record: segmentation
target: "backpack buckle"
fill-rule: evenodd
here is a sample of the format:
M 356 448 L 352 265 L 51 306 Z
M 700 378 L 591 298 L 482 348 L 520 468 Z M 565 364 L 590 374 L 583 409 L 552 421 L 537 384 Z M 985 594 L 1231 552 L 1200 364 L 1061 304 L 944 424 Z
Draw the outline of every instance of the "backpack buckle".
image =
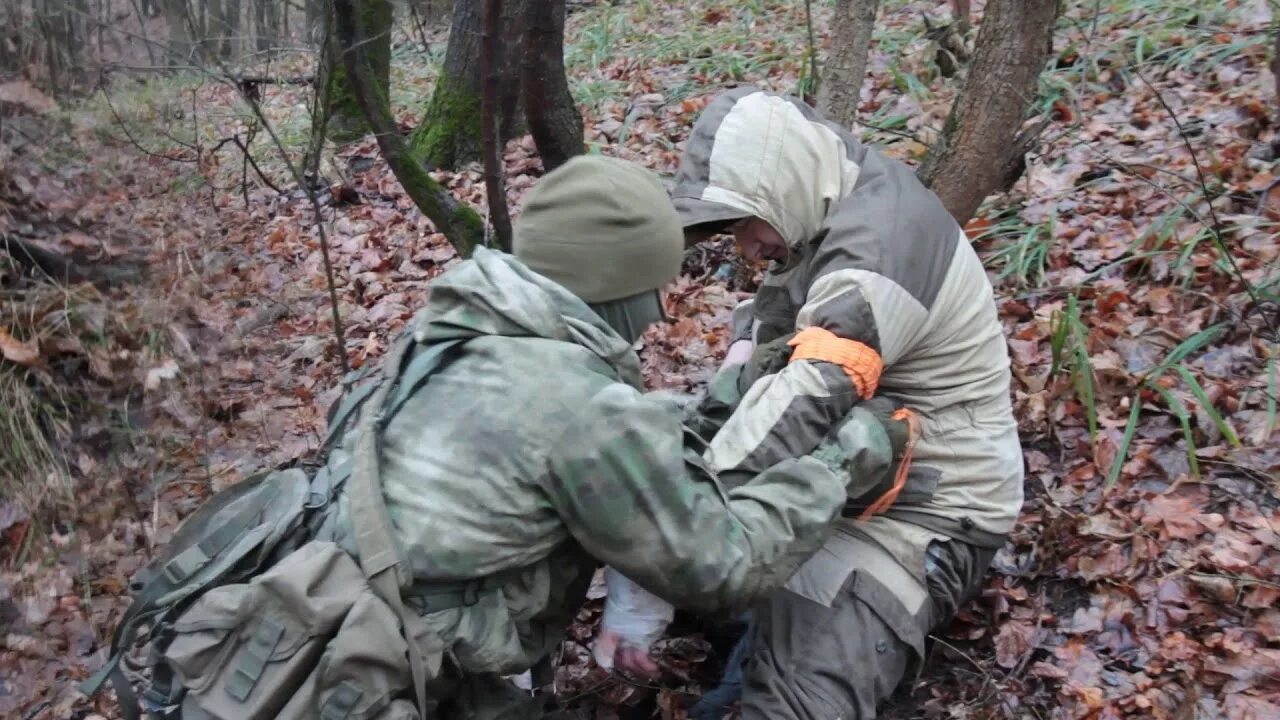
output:
M 269 618 L 263 618 L 252 633 L 246 646 L 242 648 L 233 671 L 226 684 L 226 690 L 229 695 L 240 702 L 245 702 L 261 677 L 276 648 L 285 633 L 285 626 Z
M 180 585 L 207 564 L 210 558 L 202 551 L 198 545 L 193 545 L 180 553 L 163 566 L 163 574 L 173 585 Z
M 178 704 L 185 692 L 185 688 L 178 684 L 173 684 L 167 689 L 153 683 L 146 688 L 141 695 L 140 699 L 144 707 L 151 712 L 159 712 Z

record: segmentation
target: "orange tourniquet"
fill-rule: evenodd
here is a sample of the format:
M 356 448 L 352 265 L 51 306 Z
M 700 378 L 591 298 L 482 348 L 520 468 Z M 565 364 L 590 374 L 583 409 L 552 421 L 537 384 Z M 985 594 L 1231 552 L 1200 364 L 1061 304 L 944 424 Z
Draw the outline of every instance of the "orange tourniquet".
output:
M 865 509 L 859 516 L 858 521 L 865 521 L 873 515 L 887 510 L 895 502 L 906 482 L 913 456 L 914 449 L 920 433 L 920 425 L 918 416 L 911 410 L 905 407 L 897 410 L 891 415 L 892 419 L 907 422 L 909 430 L 908 438 L 893 484 L 889 490 Z
M 808 327 L 795 335 L 788 344 L 794 348 L 790 361 L 805 360 L 815 360 L 829 362 L 840 366 L 848 376 L 859 396 L 869 400 L 874 394 L 883 370 L 883 360 L 877 352 L 863 343 L 839 337 L 827 330 L 819 327 Z

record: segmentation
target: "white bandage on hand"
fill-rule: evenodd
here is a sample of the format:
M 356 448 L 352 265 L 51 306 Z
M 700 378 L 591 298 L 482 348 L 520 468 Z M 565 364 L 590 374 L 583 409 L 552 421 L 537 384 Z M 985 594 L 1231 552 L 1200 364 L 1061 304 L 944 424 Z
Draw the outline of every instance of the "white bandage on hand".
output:
M 729 347 L 720 368 L 722 368 L 745 364 L 750 360 L 755 347 L 753 341 L 746 339 L 734 341 Z
M 592 654 L 600 667 L 613 670 L 615 656 L 621 648 L 630 647 L 647 653 L 651 645 L 662 637 L 674 614 L 673 606 L 644 589 L 612 568 L 605 568 L 605 579 L 607 594 L 600 634 L 595 643 Z

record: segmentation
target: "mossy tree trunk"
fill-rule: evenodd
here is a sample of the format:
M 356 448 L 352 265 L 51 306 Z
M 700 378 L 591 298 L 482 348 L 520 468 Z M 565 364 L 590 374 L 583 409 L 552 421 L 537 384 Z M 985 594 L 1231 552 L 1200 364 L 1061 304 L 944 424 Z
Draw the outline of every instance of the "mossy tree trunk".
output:
M 327 61 L 323 63 L 317 78 L 318 90 L 328 96 L 323 108 L 327 115 L 324 121 L 316 124 L 325 127 L 328 138 L 341 143 L 354 141 L 369 132 L 369 126 L 349 77 L 347 68 L 339 58 L 342 51 L 339 41 L 339 33 L 331 25 L 326 46 Z M 393 21 L 393 6 L 390 0 L 360 0 L 354 4 L 368 33 L 365 54 L 370 64 L 370 81 L 376 85 L 375 91 L 382 97 L 389 97 L 390 38 Z M 328 12 L 328 22 L 333 24 L 335 15 L 332 9 Z
M 483 27 L 483 3 L 476 0 L 455 0 L 448 46 L 444 63 L 421 123 L 412 136 L 411 148 L 415 157 L 433 167 L 452 169 L 480 157 L 481 143 L 481 97 L 483 85 L 480 56 Z M 546 0 L 507 0 L 502 7 L 502 53 L 495 61 L 500 80 L 498 96 L 500 138 L 505 142 L 523 132 L 524 121 L 521 109 L 519 66 L 523 50 L 523 26 L 527 4 Z
M 484 240 L 484 223 L 471 207 L 457 201 L 447 189 L 433 179 L 423 165 L 413 157 L 392 116 L 386 85 L 374 79 L 376 60 L 371 57 L 370 30 L 365 28 L 364 18 L 370 17 L 361 5 L 379 0 L 333 0 L 334 12 L 342 63 L 353 93 L 377 140 L 382 155 L 409 196 L 422 212 L 462 255 L 467 255 Z

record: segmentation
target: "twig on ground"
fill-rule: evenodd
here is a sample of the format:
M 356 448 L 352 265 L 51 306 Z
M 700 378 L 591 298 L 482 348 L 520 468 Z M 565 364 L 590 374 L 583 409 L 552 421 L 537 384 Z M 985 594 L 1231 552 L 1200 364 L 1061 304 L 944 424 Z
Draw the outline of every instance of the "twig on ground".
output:
M 1016 679 L 1021 677 L 1038 647 L 1038 638 L 1043 628 L 1043 624 L 1045 601 L 1045 593 L 1042 586 L 1038 599 L 1036 610 L 1036 624 L 1031 636 L 1028 650 L 1005 679 Z
M 150 150 L 144 146 L 133 136 L 124 120 L 119 114 L 111 100 L 110 96 L 106 89 L 105 83 L 100 82 L 99 86 L 108 108 L 116 123 L 131 145 L 144 154 L 148 156 L 175 162 L 198 163 L 198 158 L 175 156 Z
M 290 160 L 282 142 L 269 124 L 256 103 L 249 102 L 259 120 L 263 124 L 298 185 L 303 189 L 313 209 L 330 303 L 335 336 L 337 341 L 336 351 L 339 361 L 339 365 L 344 376 L 350 372 L 350 366 L 346 352 L 344 327 L 342 323 L 327 232 L 324 226 L 323 212 L 313 186 L 306 182 L 301 172 Z
M 1253 301 L 1254 308 L 1267 304 L 1254 286 L 1244 275 L 1223 236 L 1223 227 L 1213 203 L 1214 198 L 1210 190 L 1203 168 L 1178 115 L 1161 93 L 1146 77 L 1136 65 L 1132 70 L 1152 92 L 1175 126 L 1184 145 L 1191 157 L 1208 210 L 1211 223 L 1208 227 L 1217 246 L 1237 278 Z M 1263 313 L 1263 319 L 1267 326 L 1268 334 L 1267 339 L 1273 342 L 1280 342 L 1280 328 L 1276 327 L 1275 319 Z M 1241 320 L 1253 313 L 1247 312 L 1241 315 Z
M 235 142 L 242 152 L 246 161 L 253 169 L 263 183 L 278 194 L 283 194 L 283 191 L 270 180 L 261 169 L 250 153 L 248 146 L 252 141 L 252 132 L 246 139 L 241 140 L 238 135 L 233 137 Z

